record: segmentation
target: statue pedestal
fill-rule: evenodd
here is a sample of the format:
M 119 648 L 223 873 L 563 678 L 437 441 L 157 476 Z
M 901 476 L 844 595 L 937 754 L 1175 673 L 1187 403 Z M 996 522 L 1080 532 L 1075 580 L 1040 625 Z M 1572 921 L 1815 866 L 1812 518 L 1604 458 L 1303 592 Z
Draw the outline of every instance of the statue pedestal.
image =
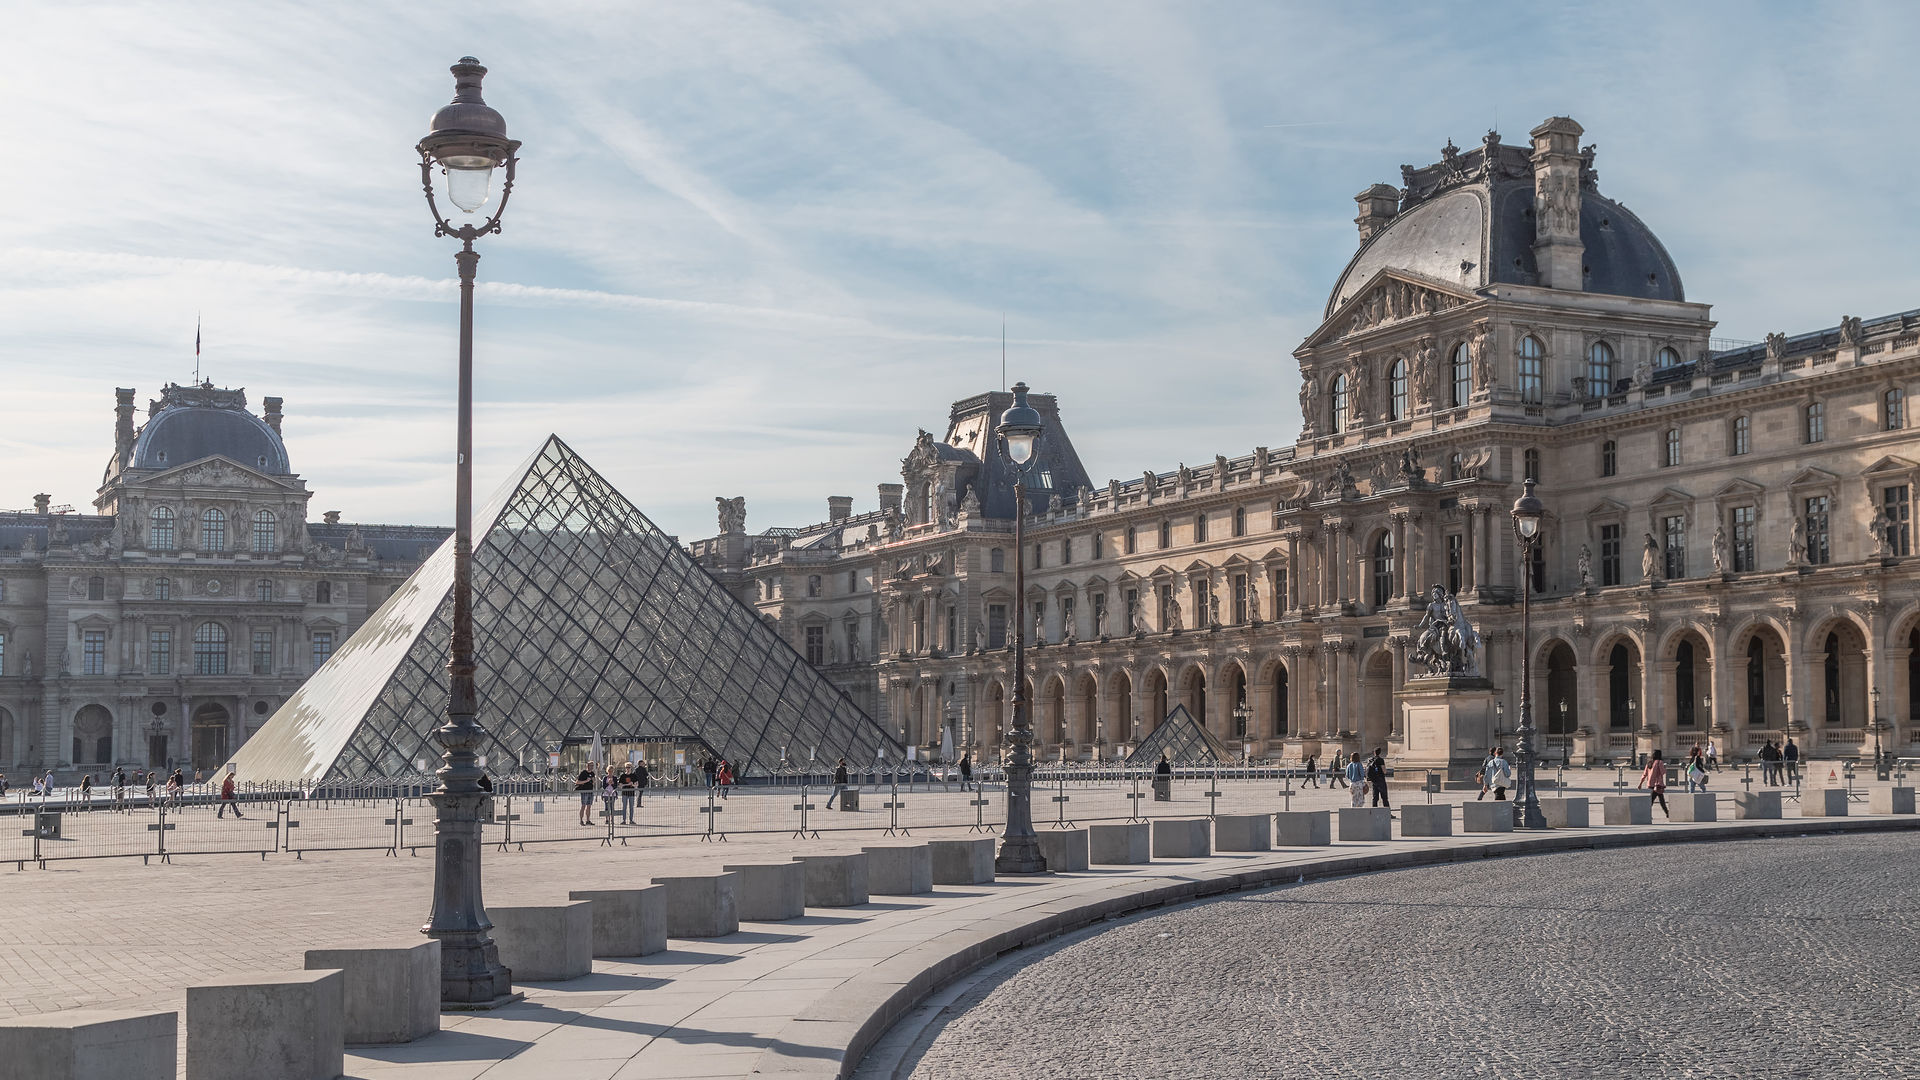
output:
M 1427 771 L 1441 772 L 1446 787 L 1475 787 L 1474 776 L 1492 746 L 1495 716 L 1494 701 L 1497 692 L 1489 679 L 1477 676 L 1440 676 L 1410 678 L 1396 695 L 1401 715 L 1401 737 L 1392 747 L 1396 769 L 1415 774 Z

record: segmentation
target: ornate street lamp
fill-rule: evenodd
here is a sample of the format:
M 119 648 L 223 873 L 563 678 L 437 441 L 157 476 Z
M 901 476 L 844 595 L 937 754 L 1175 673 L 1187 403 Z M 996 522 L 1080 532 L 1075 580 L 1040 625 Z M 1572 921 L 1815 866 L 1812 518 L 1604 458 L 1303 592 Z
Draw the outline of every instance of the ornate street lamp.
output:
M 1532 589 L 1531 571 L 1535 546 L 1539 540 L 1539 530 L 1545 506 L 1534 494 L 1535 481 L 1529 478 L 1524 483 L 1523 493 L 1510 510 L 1522 546 L 1521 587 L 1523 602 L 1522 638 L 1522 689 L 1516 750 L 1517 770 L 1514 813 L 1518 827 L 1542 830 L 1547 827 L 1538 799 L 1535 781 L 1535 727 L 1533 719 L 1531 688 L 1530 596 Z
M 418 143 L 424 192 L 436 224 L 435 235 L 457 238 L 463 245 L 455 257 L 460 279 L 460 305 L 453 596 L 447 722 L 435 732 L 444 750 L 434 799 L 436 807 L 435 876 L 431 915 L 422 932 L 441 941 L 441 999 L 443 1006 L 485 1007 L 513 997 L 510 971 L 500 964 L 483 901 L 480 871 L 482 772 L 475 752 L 486 735 L 476 719 L 477 703 L 471 600 L 472 437 L 472 303 L 478 257 L 473 241 L 500 230 L 500 218 L 512 189 L 518 142 L 507 138 L 503 117 L 482 100 L 481 83 L 487 69 L 468 56 L 450 68 L 455 78 L 455 98 L 434 115 L 429 134 Z M 436 202 L 435 167 L 445 176 L 445 197 L 464 215 L 470 216 L 488 202 L 491 173 L 502 165 L 507 172 L 492 216 L 479 225 L 443 217 Z
M 1881 729 L 1884 723 L 1879 712 L 1881 690 L 1876 686 L 1871 687 L 1871 719 L 1874 733 L 1875 749 L 1874 760 L 1877 780 L 1889 780 L 1888 764 L 1885 760 L 1881 740 Z
M 1008 800 L 1007 819 L 1001 850 L 996 859 L 997 874 L 1034 874 L 1048 872 L 1033 826 L 1031 812 L 1031 780 L 1034 764 L 1032 749 L 1033 738 L 1024 678 L 1024 635 L 1019 617 L 1014 620 L 1013 723 L 1008 737 L 1009 753 L 1005 768 Z M 1028 386 L 1023 381 L 1013 386 L 1014 404 L 1002 415 L 997 431 L 1002 449 L 1014 469 L 1014 497 L 1015 611 L 1025 604 L 1024 579 L 1024 521 L 1027 511 L 1025 478 L 1036 456 L 1043 425 L 1039 413 L 1027 404 Z

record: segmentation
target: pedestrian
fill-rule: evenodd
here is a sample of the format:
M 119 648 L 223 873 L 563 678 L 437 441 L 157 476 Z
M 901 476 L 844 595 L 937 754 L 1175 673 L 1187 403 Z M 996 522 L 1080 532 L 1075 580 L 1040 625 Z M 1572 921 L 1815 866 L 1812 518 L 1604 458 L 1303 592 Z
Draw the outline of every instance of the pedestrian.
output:
M 624 823 L 630 825 L 634 824 L 633 816 L 638 792 L 638 783 L 632 764 L 628 763 L 621 770 L 618 780 Z
M 703 756 L 701 767 L 706 777 L 707 786 L 711 788 L 715 786 L 716 781 L 717 763 L 712 755 Z
M 1491 748 L 1476 775 L 1476 781 L 1479 785 L 1479 791 L 1475 801 L 1483 801 L 1490 789 L 1488 779 L 1494 760 L 1494 754 Z
M 583 826 L 591 826 L 591 805 L 596 785 L 595 781 L 594 762 L 589 761 L 576 777 L 574 787 L 579 796 L 579 823 Z
M 1348 759 L 1344 770 L 1345 778 L 1351 794 L 1351 807 L 1360 808 L 1365 805 L 1364 800 L 1369 783 L 1365 766 L 1359 759 L 1357 754 Z
M 233 811 L 236 819 L 243 819 L 236 797 L 236 775 L 231 771 L 226 774 L 220 789 L 219 800 L 220 805 L 217 817 L 223 818 L 230 807 Z
M 1343 756 L 1340 751 L 1335 751 L 1327 770 L 1330 788 L 1336 786 L 1344 787 L 1348 786 L 1343 766 Z M 1351 762 L 1357 754 L 1344 759 L 1347 762 Z
M 1320 787 L 1316 767 L 1316 755 L 1308 754 L 1303 757 L 1303 787 L 1310 785 L 1316 788 Z
M 93 788 L 93 777 L 90 773 L 83 776 L 81 786 L 81 797 L 84 810 L 90 812 Z
M 1154 801 L 1171 801 L 1171 781 L 1174 773 L 1167 753 L 1162 752 L 1153 772 L 1152 788 Z
M 1669 820 L 1672 816 L 1664 796 L 1667 782 L 1667 771 L 1661 750 L 1656 749 L 1652 751 L 1651 757 L 1636 788 L 1645 787 L 1650 791 L 1654 802 L 1659 804 Z
M 650 783 L 650 771 L 645 761 L 641 760 L 636 766 L 635 773 L 638 805 L 644 808 L 644 792 Z
M 168 779 L 166 787 L 167 799 L 170 807 L 177 810 L 180 806 L 185 783 L 182 769 L 177 766 Z
M 832 809 L 835 802 L 847 788 L 849 784 L 849 772 L 845 758 L 839 758 L 834 774 L 834 786 L 826 805 L 828 809 Z
M 1695 744 L 1691 750 L 1684 771 L 1684 777 L 1687 792 L 1705 791 L 1705 775 L 1704 752 L 1699 744 Z
M 1799 748 L 1790 735 L 1786 740 L 1782 755 L 1785 766 L 1785 776 L 1781 782 L 1797 785 L 1800 781 L 1799 766 L 1801 755 Z
M 1705 746 L 1705 766 L 1708 772 L 1718 768 L 1718 758 L 1717 743 L 1710 735 Z
M 728 799 L 731 786 L 734 782 L 734 776 L 730 762 L 723 758 L 718 763 L 715 779 L 722 799 Z
M 615 820 L 615 803 L 618 796 L 617 778 L 610 761 L 599 779 L 599 791 L 605 807 L 605 817 L 610 826 Z
M 973 772 L 970 752 L 963 753 L 963 755 L 959 763 L 959 769 L 963 792 L 971 789 Z M 3 788 L 4 777 L 0 777 L 0 788 Z
M 123 768 L 117 765 L 110 779 L 112 801 L 111 808 L 114 812 L 124 813 L 126 809 L 125 795 L 127 779 Z
M 4 773 L 0 773 L 0 799 L 4 799 L 8 788 L 6 778 Z
M 1364 776 L 1372 795 L 1372 807 L 1391 807 L 1387 789 L 1386 766 L 1383 747 L 1376 747 L 1372 759 L 1366 764 Z
M 1511 763 L 1504 755 L 1504 748 L 1496 746 L 1483 766 L 1484 780 L 1486 787 L 1493 791 L 1495 801 L 1506 801 L 1507 791 L 1512 785 L 1513 777 Z
M 149 809 L 155 808 L 156 784 L 157 770 L 151 770 L 146 773 L 145 780 L 146 804 Z

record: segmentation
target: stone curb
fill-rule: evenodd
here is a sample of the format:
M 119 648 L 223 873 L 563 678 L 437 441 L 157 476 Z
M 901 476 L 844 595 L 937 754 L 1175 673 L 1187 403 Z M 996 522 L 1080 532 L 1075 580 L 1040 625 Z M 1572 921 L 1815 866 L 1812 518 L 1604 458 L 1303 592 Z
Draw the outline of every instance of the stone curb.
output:
M 850 1075 L 870 1048 L 903 1016 L 933 992 L 995 958 L 1102 921 L 1173 904 L 1292 882 L 1498 857 L 1674 843 L 1768 838 L 1773 836 L 1897 831 L 1920 828 L 1920 817 L 1787 819 L 1707 825 L 1613 827 L 1619 830 L 1571 829 L 1544 835 L 1477 834 L 1466 843 L 1442 842 L 1248 869 L 1195 864 L 1190 877 L 1150 882 L 1115 882 L 1116 894 L 1043 906 L 1037 918 L 984 918 L 974 925 L 951 930 L 879 964 L 837 988 L 831 1000 L 817 1002 L 790 1021 L 756 1063 L 754 1072 L 817 1080 L 840 1080 Z

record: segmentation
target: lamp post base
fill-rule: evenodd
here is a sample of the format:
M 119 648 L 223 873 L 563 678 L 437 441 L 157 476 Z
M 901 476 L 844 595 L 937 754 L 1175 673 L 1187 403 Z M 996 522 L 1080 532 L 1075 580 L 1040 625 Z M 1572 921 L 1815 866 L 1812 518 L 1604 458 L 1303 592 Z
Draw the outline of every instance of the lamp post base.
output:
M 1034 875 L 1047 873 L 1048 869 L 1036 835 L 1029 834 L 1024 836 L 1007 836 L 1003 838 L 1001 848 L 995 860 L 995 873 L 1001 875 Z

